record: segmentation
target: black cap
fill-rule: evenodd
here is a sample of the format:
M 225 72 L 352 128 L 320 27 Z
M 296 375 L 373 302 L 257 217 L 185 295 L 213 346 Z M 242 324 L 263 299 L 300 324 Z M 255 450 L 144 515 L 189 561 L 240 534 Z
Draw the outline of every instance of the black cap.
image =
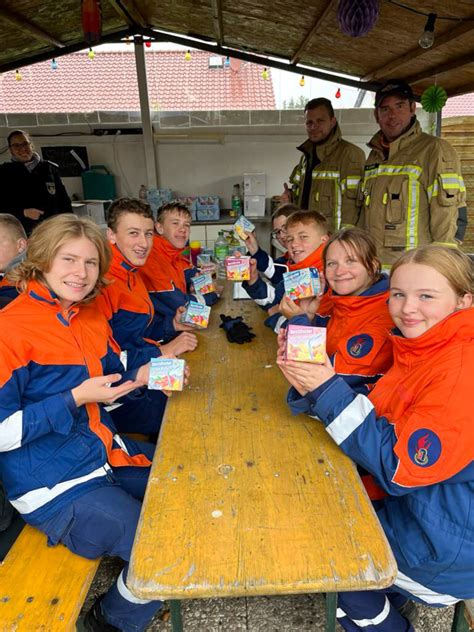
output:
M 396 95 L 414 102 L 414 95 L 412 89 L 406 81 L 397 79 L 387 80 L 376 92 L 375 99 L 375 107 L 378 107 L 385 97 L 389 96 Z

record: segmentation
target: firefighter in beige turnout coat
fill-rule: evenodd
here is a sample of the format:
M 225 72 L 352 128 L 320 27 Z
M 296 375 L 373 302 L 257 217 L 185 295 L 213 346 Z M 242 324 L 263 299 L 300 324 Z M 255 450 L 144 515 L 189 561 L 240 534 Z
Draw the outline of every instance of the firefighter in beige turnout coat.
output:
M 367 229 L 376 241 L 378 255 L 388 268 L 402 252 L 430 242 L 455 247 L 462 241 L 467 223 L 466 194 L 458 157 L 454 149 L 447 141 L 423 132 L 415 114 L 416 106 L 411 88 L 404 81 L 392 80 L 380 88 L 376 95 L 375 118 L 381 128 L 368 144 L 371 150 L 366 162 L 365 173 L 360 189 L 360 198 L 362 205 L 362 215 L 359 224 Z
M 360 201 L 357 195 L 364 167 L 365 157 L 363 150 L 343 139 L 330 100 L 323 98 L 318 98 L 307 102 L 305 109 L 305 123 L 308 139 L 297 148 L 303 155 L 290 176 L 291 190 L 284 183 L 285 190 L 281 197 L 281 202 L 293 202 L 303 209 L 319 211 L 327 220 L 330 230 L 334 231 L 343 226 L 356 224 L 360 213 Z

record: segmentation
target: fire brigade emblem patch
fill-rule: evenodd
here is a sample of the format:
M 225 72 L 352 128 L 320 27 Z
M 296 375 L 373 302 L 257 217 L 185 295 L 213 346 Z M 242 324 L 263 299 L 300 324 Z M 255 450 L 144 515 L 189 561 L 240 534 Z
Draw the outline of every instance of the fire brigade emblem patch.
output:
M 46 182 L 46 186 L 47 190 L 50 195 L 55 195 L 56 191 L 56 186 L 54 182 Z
M 355 358 L 360 358 L 365 356 L 369 354 L 373 347 L 374 342 L 372 337 L 367 334 L 360 334 L 353 337 L 348 340 L 346 348 L 349 355 Z
M 421 467 L 428 467 L 433 465 L 439 460 L 442 449 L 441 442 L 438 436 L 430 429 L 423 428 L 413 432 L 408 441 L 408 453 L 411 461 Z

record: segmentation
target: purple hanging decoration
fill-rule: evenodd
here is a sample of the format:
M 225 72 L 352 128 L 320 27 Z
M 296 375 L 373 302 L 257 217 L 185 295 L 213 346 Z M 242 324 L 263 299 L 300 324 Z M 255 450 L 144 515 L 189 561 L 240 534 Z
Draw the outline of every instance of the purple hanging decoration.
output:
M 364 36 L 368 34 L 374 26 L 377 21 L 379 14 L 379 4 L 378 0 L 339 0 L 338 13 L 338 19 L 341 31 L 346 34 L 355 38 Z

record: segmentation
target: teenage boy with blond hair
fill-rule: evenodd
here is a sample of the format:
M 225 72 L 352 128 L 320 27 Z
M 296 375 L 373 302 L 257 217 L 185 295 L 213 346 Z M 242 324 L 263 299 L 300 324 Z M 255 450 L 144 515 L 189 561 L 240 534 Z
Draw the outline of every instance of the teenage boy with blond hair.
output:
M 208 305 L 213 305 L 220 297 L 214 292 L 201 296 L 192 292 L 192 277 L 198 274 L 198 269 L 182 254 L 189 241 L 192 217 L 188 207 L 177 202 L 171 202 L 161 206 L 158 210 L 152 248 L 145 264 L 140 270 L 140 274 L 150 295 L 156 312 L 163 318 L 155 322 L 161 326 L 153 328 L 153 335 L 168 339 L 176 334 L 173 327 L 173 319 L 178 308 L 190 301 L 204 302 Z

